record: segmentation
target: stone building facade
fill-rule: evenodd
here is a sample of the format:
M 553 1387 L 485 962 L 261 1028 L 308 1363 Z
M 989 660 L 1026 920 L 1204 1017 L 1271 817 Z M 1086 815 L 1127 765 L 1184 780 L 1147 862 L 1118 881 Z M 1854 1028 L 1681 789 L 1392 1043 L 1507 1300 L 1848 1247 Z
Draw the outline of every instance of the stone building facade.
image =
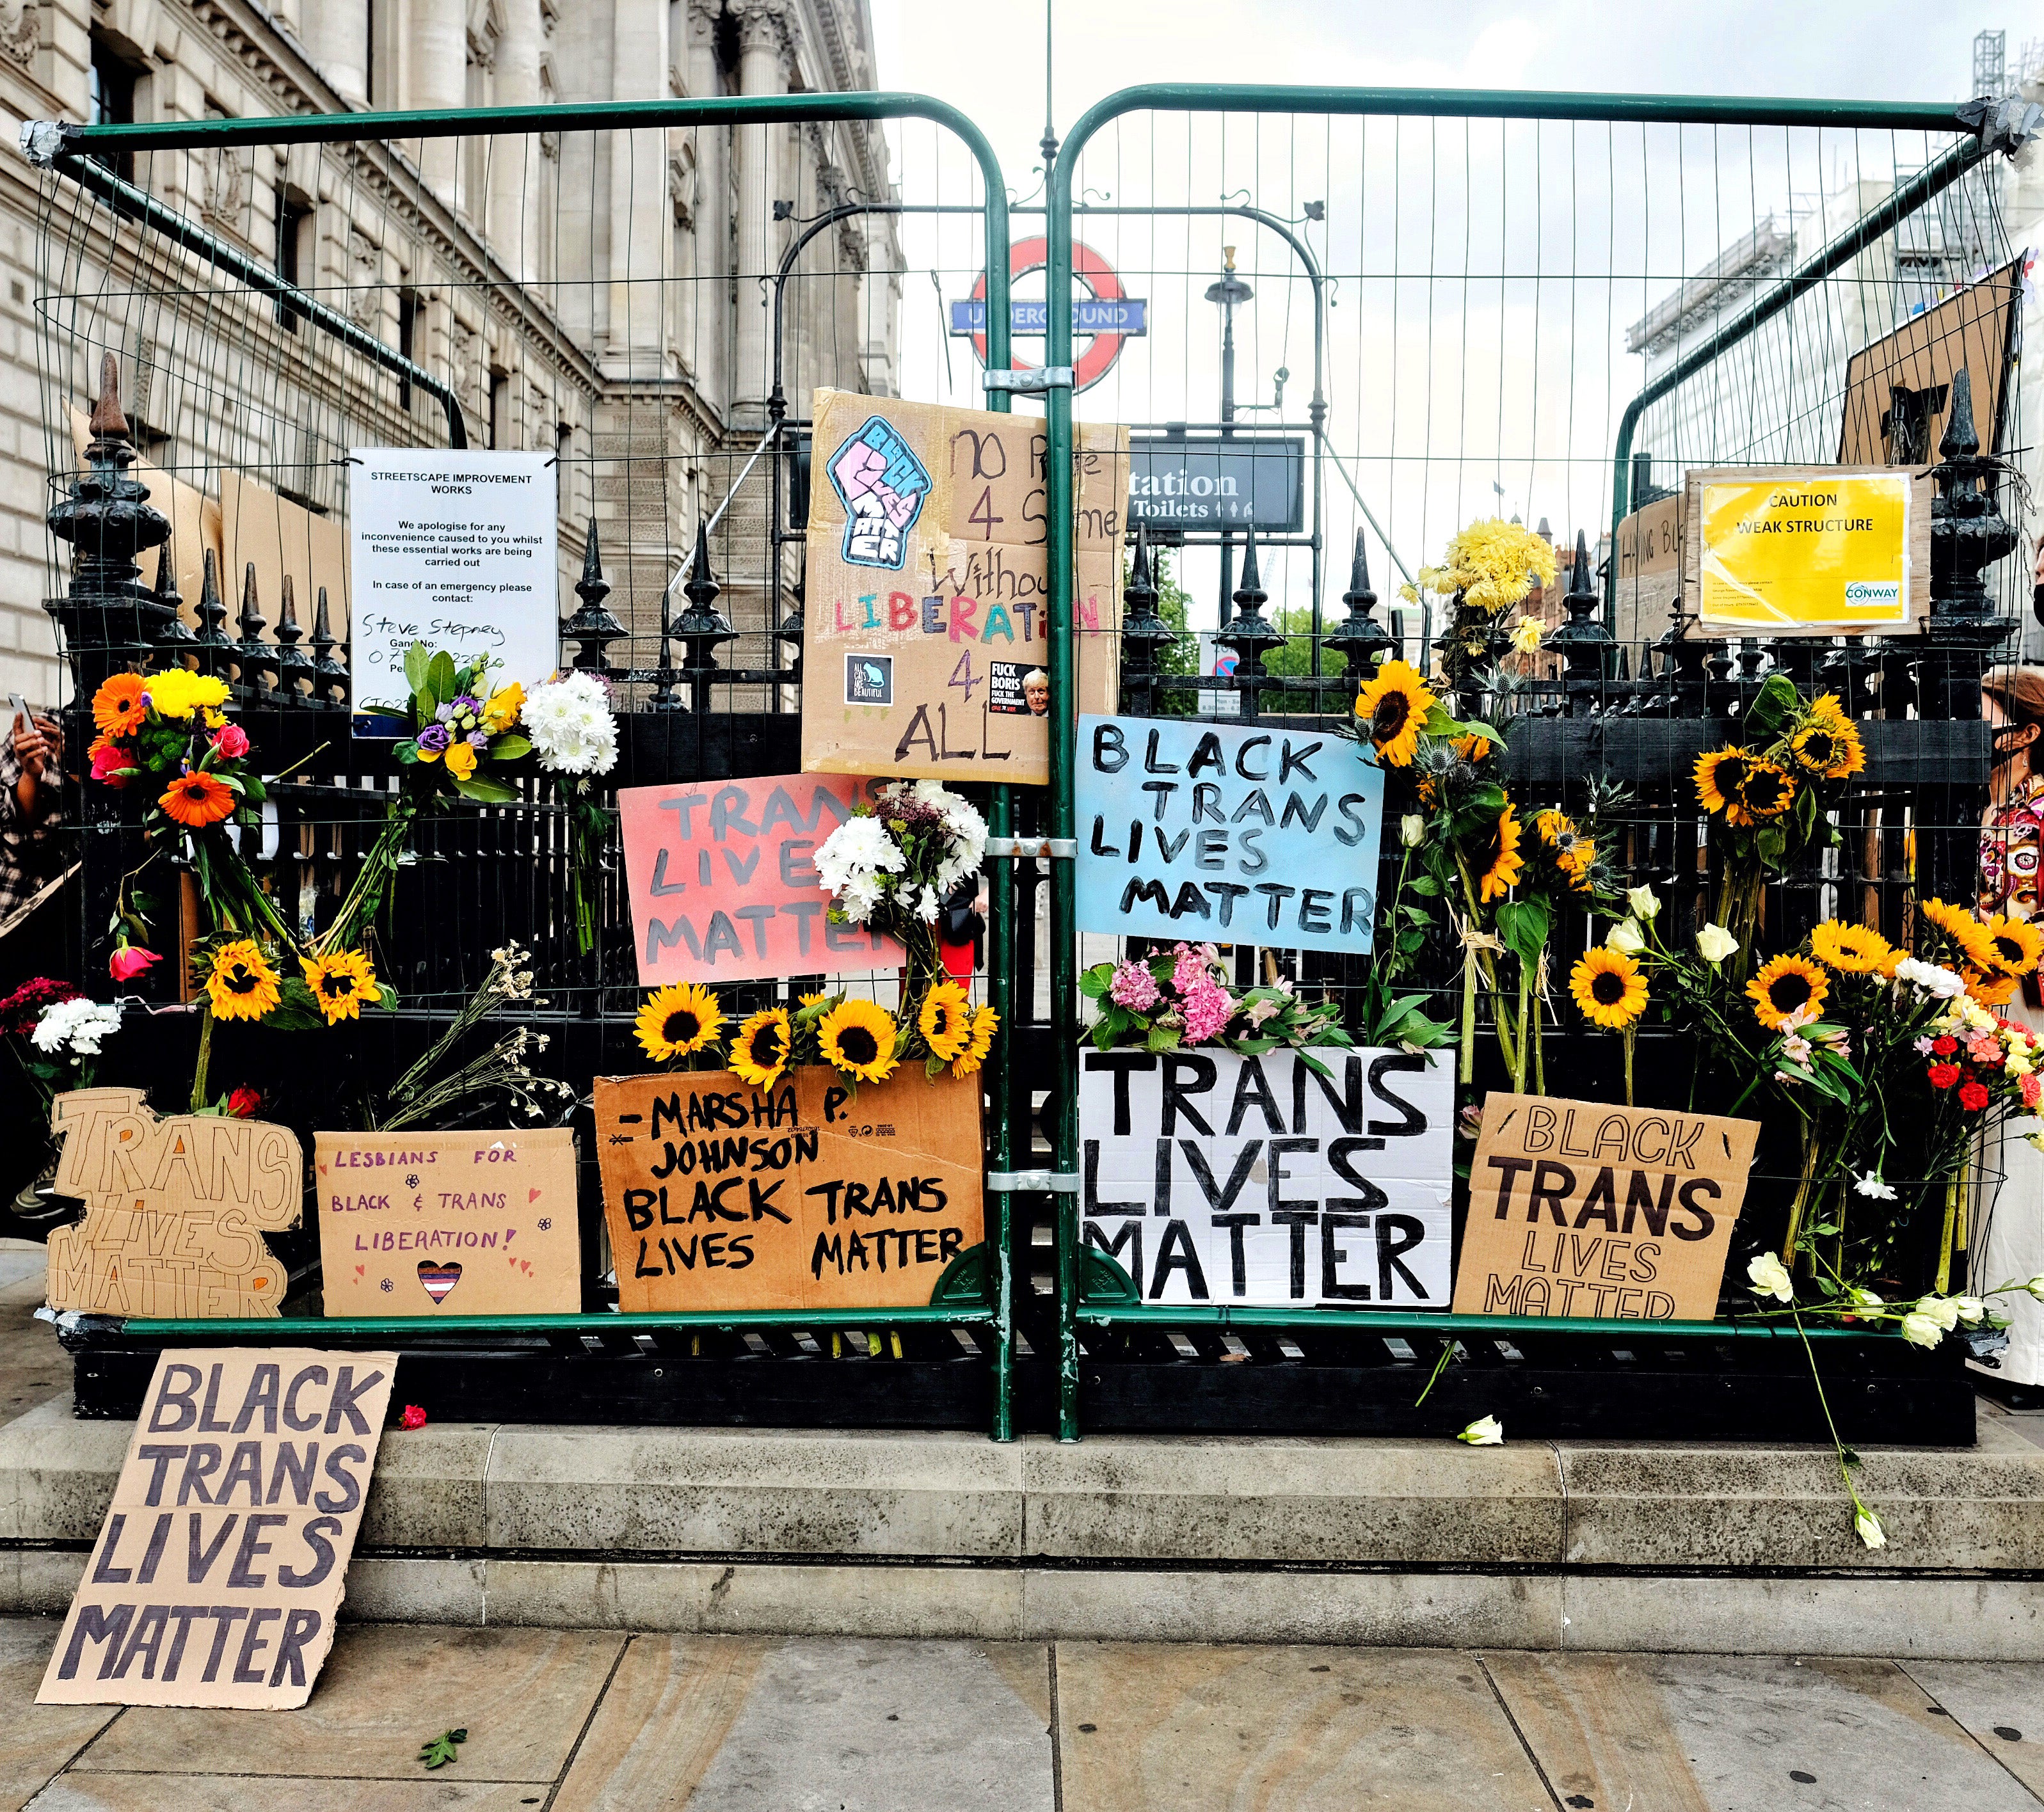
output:
M 663 593 L 704 516 L 720 505 L 766 424 L 773 276 L 793 234 L 834 204 L 890 198 L 889 146 L 875 123 L 524 134 L 137 155 L 120 175 L 244 255 L 281 274 L 455 390 L 472 446 L 551 450 L 559 455 L 563 581 L 578 570 L 588 520 L 598 521 L 615 609 L 639 643 L 613 656 L 650 663 Z M 197 259 L 145 240 L 71 184 L 8 152 L 0 166 L 0 687 L 53 702 L 60 668 L 43 599 L 56 581 L 44 524 L 51 476 L 73 462 L 67 409 L 84 406 L 102 351 L 115 351 L 143 455 L 202 497 L 229 588 L 265 537 L 339 545 L 349 445 L 444 445 L 444 414 L 432 397 Z M 0 104 L 17 120 L 180 120 L 851 90 L 877 86 L 865 0 L 0 0 Z M 783 389 L 797 416 L 815 384 L 892 394 L 901 261 L 891 217 L 869 213 L 834 224 L 810 241 L 788 290 Z M 766 559 L 763 465 L 726 512 L 717 553 L 734 621 L 757 625 Z

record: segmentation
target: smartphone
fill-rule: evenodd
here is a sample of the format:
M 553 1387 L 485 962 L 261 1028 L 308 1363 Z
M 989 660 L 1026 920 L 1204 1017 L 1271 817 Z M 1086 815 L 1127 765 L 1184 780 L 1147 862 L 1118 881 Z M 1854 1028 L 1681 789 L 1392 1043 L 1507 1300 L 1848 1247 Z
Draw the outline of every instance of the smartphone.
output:
M 34 714 L 23 696 L 17 691 L 10 695 L 10 702 L 14 715 L 16 726 L 20 728 L 33 729 L 35 724 Z

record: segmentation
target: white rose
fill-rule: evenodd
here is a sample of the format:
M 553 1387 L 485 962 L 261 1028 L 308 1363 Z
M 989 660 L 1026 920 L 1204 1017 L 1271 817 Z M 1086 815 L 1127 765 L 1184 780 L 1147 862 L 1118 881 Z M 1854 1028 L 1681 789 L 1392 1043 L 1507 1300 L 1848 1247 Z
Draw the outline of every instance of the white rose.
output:
M 1636 955 L 1645 948 L 1646 939 L 1639 925 L 1629 918 L 1613 926 L 1604 940 L 1605 947 L 1613 951 L 1628 955 Z
M 1958 1319 L 1969 1327 L 1977 1326 L 1986 1315 L 1986 1305 L 1980 1298 L 1961 1295 L 1950 1299 Z
M 1401 845 L 1408 849 L 1416 847 L 1425 840 L 1426 821 L 1420 814 L 1408 814 L 1400 819 L 1399 830 Z
M 1739 940 L 1726 928 L 1714 923 L 1708 923 L 1695 939 L 1698 951 L 1707 962 L 1717 965 L 1740 948 Z
M 1472 1422 L 1456 1437 L 1458 1441 L 1473 1446 L 1499 1445 L 1504 1442 L 1501 1424 L 1494 1416 L 1486 1415 Z
M 1781 1260 L 1771 1252 L 1757 1254 L 1749 1263 L 1748 1273 L 1751 1291 L 1758 1296 L 1772 1297 L 1785 1303 L 1792 1302 L 1794 1295 L 1792 1280 Z
M 1629 911 L 1634 919 L 1650 923 L 1658 916 L 1662 905 L 1651 889 L 1643 886 L 1637 886 L 1628 890 L 1627 896 Z
M 1862 1506 L 1856 1508 L 1854 1521 L 1855 1531 L 1865 1546 L 1870 1549 L 1877 1549 L 1887 1545 L 1885 1533 L 1877 1516 L 1870 1511 Z
M 1901 1330 L 1905 1338 L 1912 1343 L 1927 1348 L 1935 1347 L 1940 1342 L 1944 1330 L 1935 1319 L 1919 1311 L 1905 1315 L 1901 1323 Z
M 1855 1307 L 1869 1311 L 1879 1309 L 1884 1306 L 1884 1299 L 1877 1293 L 1862 1286 L 1847 1286 L 1846 1295 Z
M 1896 1192 L 1874 1172 L 1870 1171 L 1861 1176 L 1854 1186 L 1856 1193 L 1872 1199 L 1892 1201 L 1896 1199 Z
M 1932 1295 L 1922 1297 L 1916 1304 L 1915 1313 L 1931 1320 L 1942 1332 L 1953 1331 L 1960 1319 L 1960 1310 L 1958 1301 Z

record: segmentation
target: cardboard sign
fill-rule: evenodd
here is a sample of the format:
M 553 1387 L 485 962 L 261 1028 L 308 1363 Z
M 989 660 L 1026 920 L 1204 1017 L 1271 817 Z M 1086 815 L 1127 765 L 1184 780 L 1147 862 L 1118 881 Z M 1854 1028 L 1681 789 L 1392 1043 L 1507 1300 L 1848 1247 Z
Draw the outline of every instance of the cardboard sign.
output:
M 398 703 L 409 694 L 402 672 L 405 653 L 415 641 L 461 659 L 486 653 L 493 658 L 492 685 L 516 680 L 529 688 L 550 677 L 558 664 L 557 486 L 554 455 L 535 452 L 354 448 L 350 456 L 359 463 L 352 479 L 351 565 L 355 609 L 351 651 L 352 694 L 358 702 Z
M 812 862 L 816 848 L 851 815 L 863 783 L 839 775 L 788 775 L 717 784 L 682 784 L 620 789 L 618 799 L 640 982 L 648 989 L 676 981 L 711 982 L 898 967 L 906 958 L 897 940 L 859 927 L 828 921 L 828 900 Z
M 819 389 L 814 393 L 814 463 L 807 539 L 802 764 L 805 771 L 1043 785 L 1048 781 L 1047 498 L 1043 421 Z M 1128 466 L 1125 428 L 1079 425 L 1075 430 L 1077 709 L 1107 711 L 1114 704 L 1123 531 Z
M 86 1211 L 79 1223 L 53 1230 L 48 1239 L 48 1304 L 54 1310 L 171 1319 L 275 1316 L 286 1290 L 286 1275 L 260 1235 L 297 1225 L 302 1212 L 303 1160 L 297 1138 L 284 1127 L 215 1115 L 157 1119 L 139 1089 L 106 1088 L 67 1092 L 54 1100 L 51 1125 L 63 1143 L 53 1184 L 59 1194 L 83 1200 Z
M 169 1350 L 160 1354 L 102 1529 L 37 1692 L 38 1704 L 121 1704 L 282 1710 L 305 1705 L 327 1654 L 390 1398 L 397 1355 L 287 1348 Z
M 925 1306 L 946 1265 L 984 1237 L 980 1090 L 977 1081 L 928 1080 L 918 1066 L 851 1092 L 834 1070 L 808 1066 L 766 1091 L 725 1072 L 597 1078 L 594 1107 L 604 1196 L 621 1308 L 624 1312 Z
M 1838 463 L 1896 466 L 1936 459 L 1952 401 L 1953 378 L 1961 368 L 1969 374 L 1973 416 L 1982 452 L 2000 452 L 2006 438 L 2008 379 L 2023 291 L 2025 259 L 2019 258 L 1917 314 L 1856 354 L 1847 362 Z
M 1081 840 L 1078 871 L 1078 923 L 1083 931 L 1360 953 L 1371 950 L 1385 777 L 1354 740 L 1285 729 L 1237 731 L 1181 721 L 1089 716 L 1080 720 L 1076 797 Z
M 1117 1259 L 1149 1303 L 1445 1307 L 1449 1290 L 1451 1229 L 1453 1061 L 1384 1050 L 1316 1051 L 1331 1077 L 1318 1077 L 1291 1051 L 1249 1058 L 1220 1050 L 1159 1053 L 1085 1049 L 1080 1055 L 1083 1238 Z
M 325 1313 L 329 1316 L 417 1316 L 576 1313 L 582 1305 L 574 1140 L 571 1130 L 556 1129 L 315 1134 L 315 1162 Z
M 1736 634 L 1892 630 L 1909 626 L 1928 602 L 1929 482 L 1920 471 L 1801 466 L 1691 471 L 1684 513 L 1685 582 L 1700 601 L 1700 632 Z
M 1493 1092 L 1486 1098 L 1470 1178 L 1470 1204 L 1453 1299 L 1455 1313 L 1655 1320 L 1713 1320 L 1732 1228 L 1742 1203 L 1758 1123 L 1704 1115 Z

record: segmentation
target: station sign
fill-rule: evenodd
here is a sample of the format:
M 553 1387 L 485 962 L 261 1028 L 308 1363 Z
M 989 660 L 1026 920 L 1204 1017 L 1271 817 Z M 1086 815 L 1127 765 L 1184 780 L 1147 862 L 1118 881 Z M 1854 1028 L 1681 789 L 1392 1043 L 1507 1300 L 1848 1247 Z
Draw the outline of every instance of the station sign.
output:
M 1303 437 L 1132 436 L 1128 522 L 1164 532 L 1253 529 L 1265 535 L 1297 534 L 1303 530 L 1305 450 Z

